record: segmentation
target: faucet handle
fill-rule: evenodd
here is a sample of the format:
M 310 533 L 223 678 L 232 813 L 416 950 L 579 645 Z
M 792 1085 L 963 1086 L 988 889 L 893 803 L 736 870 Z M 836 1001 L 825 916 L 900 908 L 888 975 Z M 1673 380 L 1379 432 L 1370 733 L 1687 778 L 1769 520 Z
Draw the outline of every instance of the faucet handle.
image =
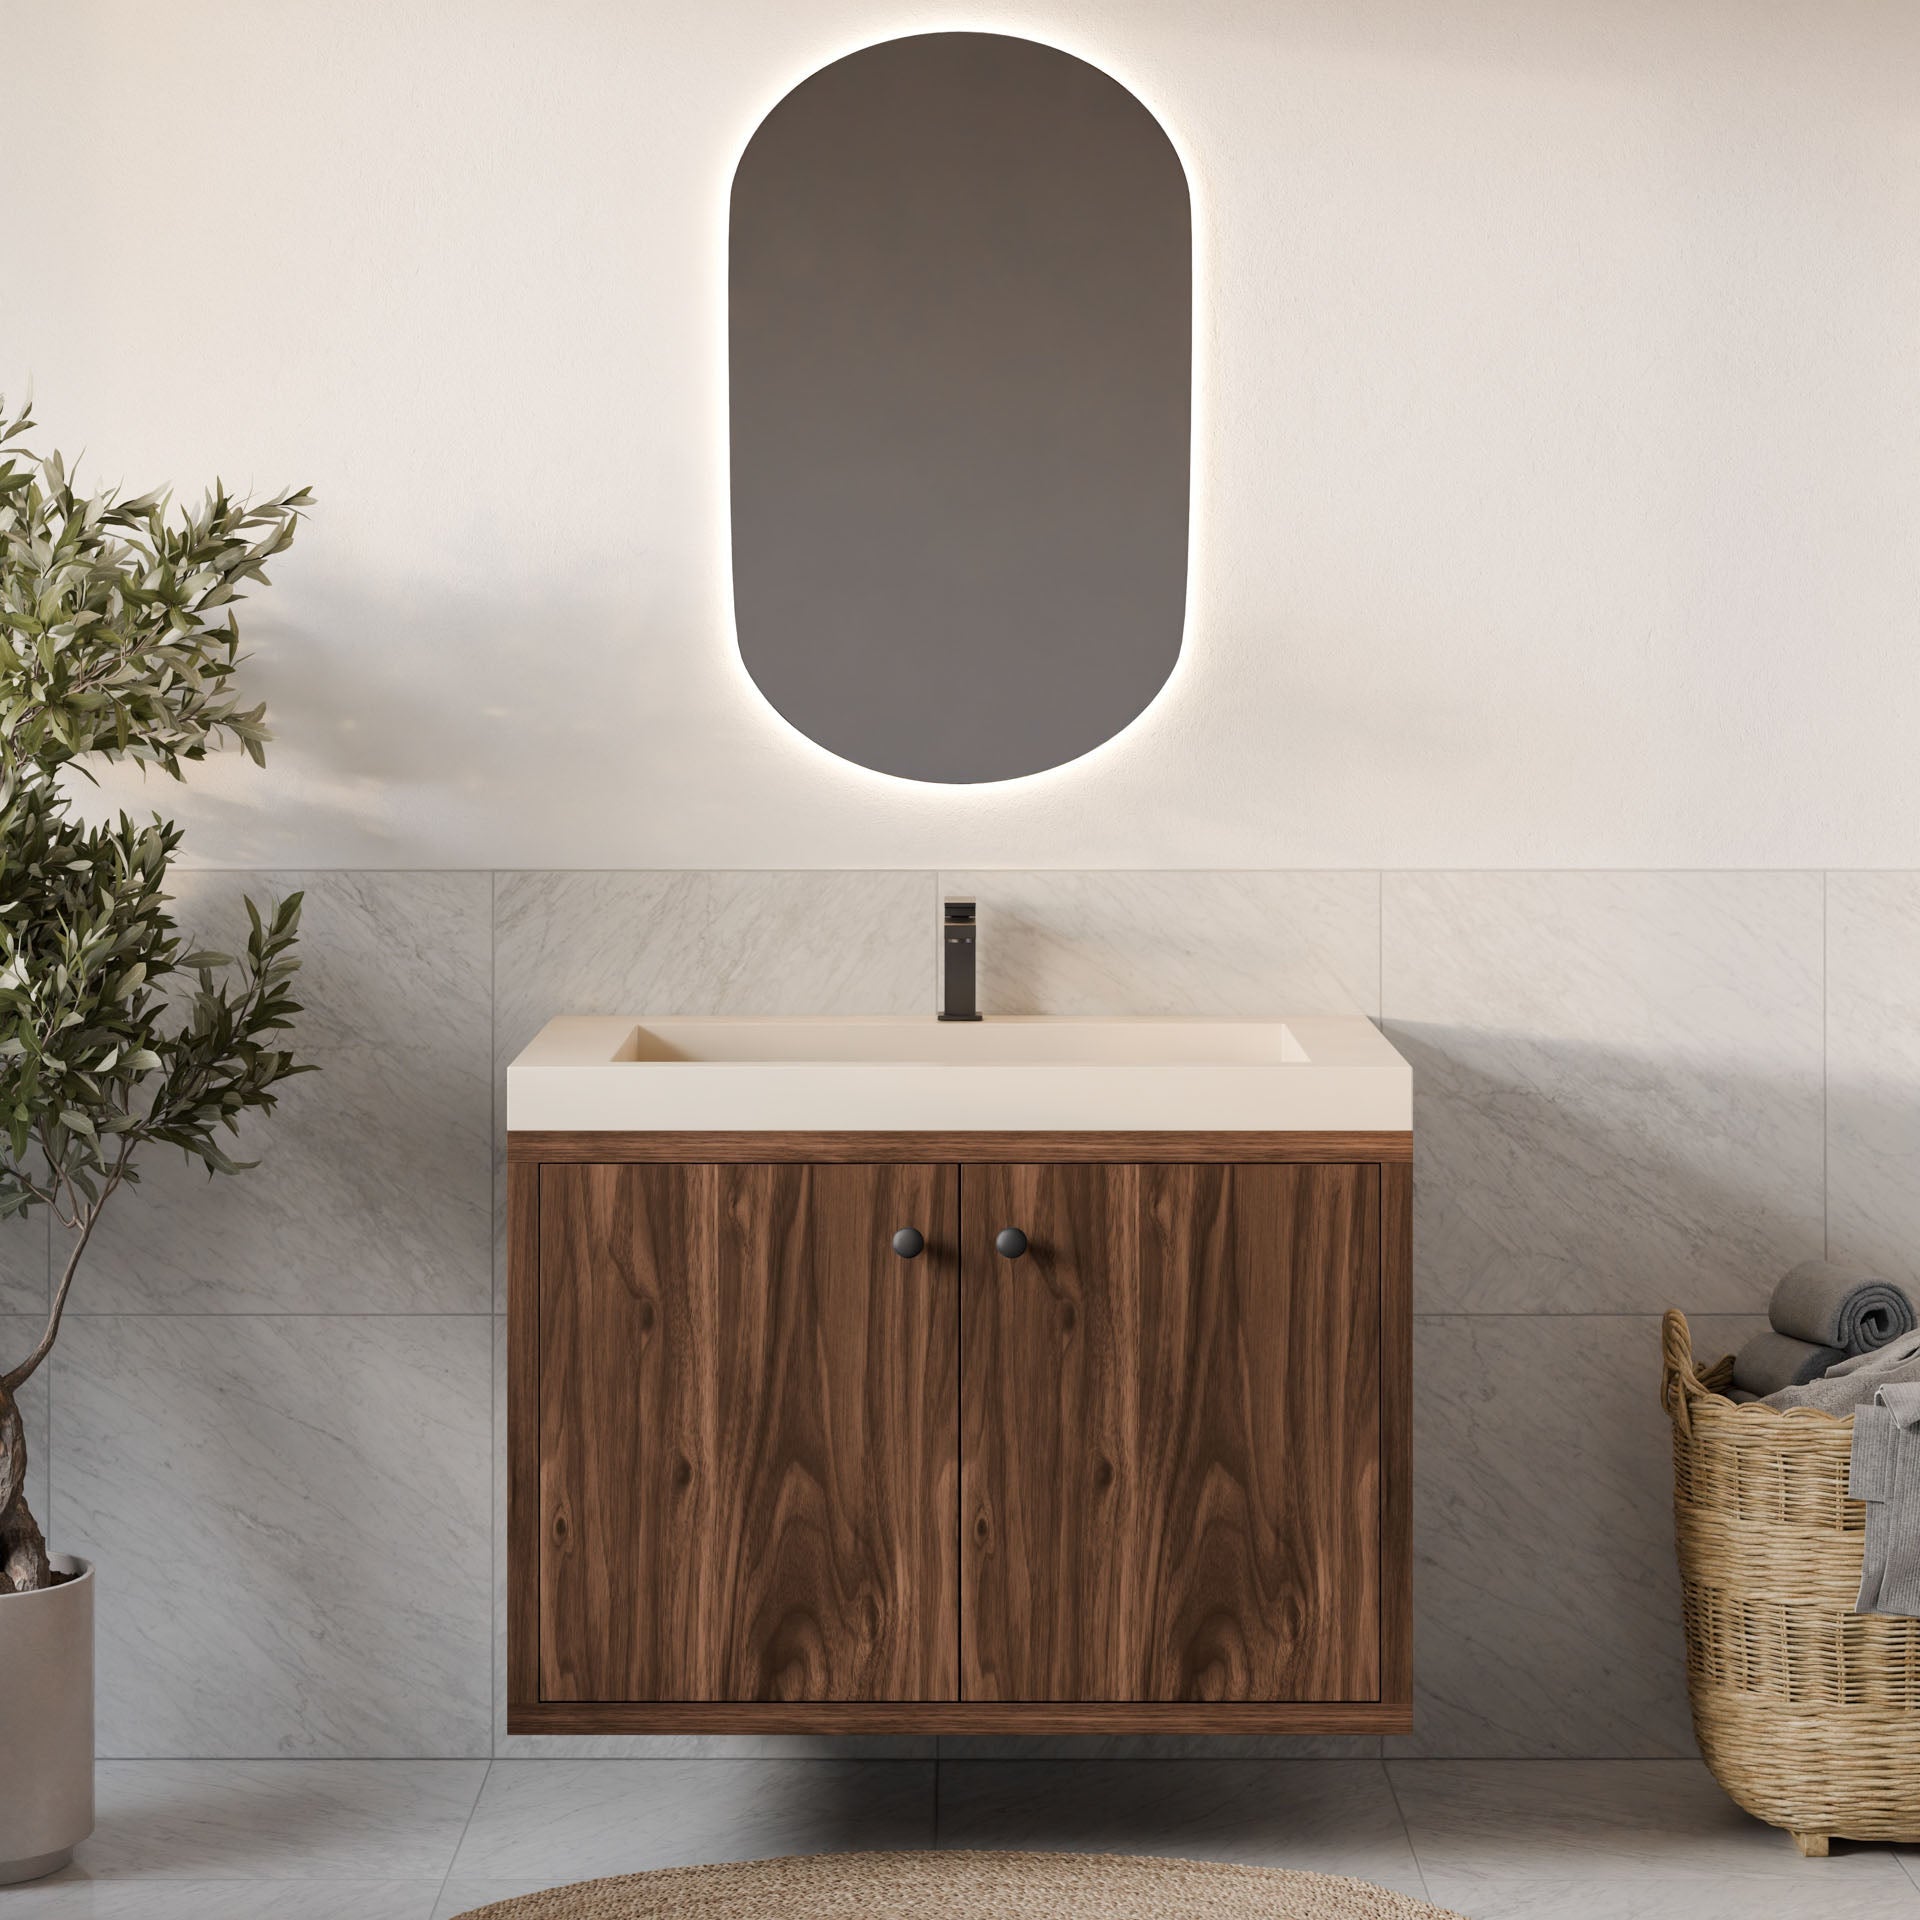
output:
M 948 898 L 944 903 L 941 942 L 943 964 L 942 1021 L 978 1022 L 981 1018 L 976 1005 L 975 945 L 977 936 L 975 918 L 976 902 L 969 898 Z

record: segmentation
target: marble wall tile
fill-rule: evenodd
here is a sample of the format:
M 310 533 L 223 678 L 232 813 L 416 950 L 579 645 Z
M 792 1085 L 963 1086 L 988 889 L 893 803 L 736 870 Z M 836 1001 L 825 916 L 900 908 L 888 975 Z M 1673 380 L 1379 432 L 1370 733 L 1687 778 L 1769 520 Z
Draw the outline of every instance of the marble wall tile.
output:
M 27 1495 L 29 1507 L 47 1534 L 50 1551 L 58 1552 L 71 1550 L 51 1534 L 48 1500 L 50 1435 L 49 1430 L 48 1391 L 52 1362 L 50 1358 L 20 1391 L 20 1402 L 25 1425 L 28 1454 Z M 0 1315 L 0 1372 L 17 1365 L 30 1353 L 45 1329 L 45 1315 Z
M 29 1313 L 46 1308 L 50 1299 L 49 1271 L 52 1218 L 45 1208 L 36 1208 L 32 1213 L 0 1223 L 0 1313 Z
M 85 1317 L 69 1322 L 55 1356 L 51 1520 L 64 1545 L 97 1561 L 99 1744 L 103 1755 L 482 1756 L 489 1746 L 489 1316 L 228 1316 Z
M 503 1067 L 554 1015 L 640 1012 L 697 1014 L 932 1013 L 936 897 L 933 875 L 923 872 L 522 872 L 497 875 L 495 904 L 496 1060 Z
M 940 1775 L 940 1845 L 967 1849 L 1164 1855 L 1348 1875 L 1417 1895 L 1422 1891 L 1419 1872 L 1383 1770 L 1378 1762 L 1192 1759 L 1164 1762 L 943 1762 Z
M 1902 1282 L 1920 1283 L 1920 873 L 1835 873 L 1827 876 L 1827 1121 L 1829 1248 L 1834 1259 L 1861 1261 Z
M 82 1312 L 486 1312 L 490 1296 L 490 875 L 398 872 L 291 874 L 190 873 L 177 878 L 181 924 L 218 950 L 230 950 L 246 935 L 243 894 L 262 902 L 304 889 L 297 1049 L 322 1069 L 288 1082 L 275 1115 L 243 1121 L 239 1155 L 260 1163 L 241 1177 L 214 1179 L 176 1154 L 149 1154 L 140 1186 L 114 1198 L 90 1247 L 74 1305 Z
M 1420 1317 L 1415 1334 L 1415 1732 L 1386 1740 L 1389 1756 L 1665 1757 L 1692 1754 L 1672 1524 L 1669 1432 L 1658 1401 L 1661 1332 L 1654 1316 Z M 1764 1324 L 1760 1319 L 1706 1317 L 1693 1325 L 1699 1351 L 1718 1357 Z
M 1872 1916 L 1872 1920 L 1917 1920 L 1920 1904 L 1894 1857 L 1881 1847 L 1839 1850 L 1829 1860 L 1803 1860 L 1785 1835 L 1747 1817 L 1723 1794 L 1698 1759 L 1662 1761 L 1536 1762 L 1392 1762 L 1388 1770 L 1433 1901 L 1486 1920 L 1636 1920 L 1654 1914 L 1683 1914 L 1703 1920 L 1824 1920 L 1836 1914 Z
M 660 1761 L 495 1761 L 454 1862 L 453 1878 L 519 1886 L 523 1892 L 569 1880 L 673 1866 L 819 1852 L 926 1848 L 934 1843 L 935 1768 L 924 1762 L 716 1760 L 690 1765 Z
M 1425 1312 L 1750 1311 L 1790 1265 L 1824 1248 L 1821 877 L 1813 873 L 1390 873 L 1384 880 L 1385 1030 L 1414 1066 L 1417 1306 Z
M 1179 1014 L 1251 1017 L 1319 1013 L 1379 1012 L 1379 875 L 1371 872 L 1270 871 L 1266 872 L 954 871 L 939 875 L 941 896 L 974 897 L 979 903 L 979 1006 L 989 1014 Z

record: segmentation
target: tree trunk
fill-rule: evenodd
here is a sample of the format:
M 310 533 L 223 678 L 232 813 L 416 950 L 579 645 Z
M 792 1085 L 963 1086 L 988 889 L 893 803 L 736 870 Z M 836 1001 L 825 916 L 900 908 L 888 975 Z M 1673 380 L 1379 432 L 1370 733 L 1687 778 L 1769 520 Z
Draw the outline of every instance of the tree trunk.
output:
M 23 1421 L 15 1395 L 4 1386 L 0 1386 L 0 1594 L 39 1591 L 49 1583 L 49 1566 L 43 1534 L 27 1504 L 25 1481 L 27 1458 Z

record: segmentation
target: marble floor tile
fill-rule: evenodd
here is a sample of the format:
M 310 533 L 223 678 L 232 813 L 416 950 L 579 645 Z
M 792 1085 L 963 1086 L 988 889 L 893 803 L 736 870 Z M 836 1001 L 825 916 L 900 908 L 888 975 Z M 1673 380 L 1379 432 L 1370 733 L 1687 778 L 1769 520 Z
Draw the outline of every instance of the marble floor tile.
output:
M 1389 1773 L 1433 1901 L 1486 1920 L 1736 1920 L 1823 1920 L 1840 1915 L 1906 1920 L 1920 1916 L 1920 1895 L 1887 1848 L 1846 1849 L 1825 1860 L 1803 1860 L 1786 1835 L 1749 1818 L 1727 1799 L 1697 1759 L 1668 1761 L 1526 1762 L 1390 1762 Z
M 1920 1283 L 1920 1018 L 1920 873 L 1835 873 L 1827 875 L 1828 1241 L 1831 1258 L 1865 1263 L 1901 1282 Z
M 481 1756 L 489 1751 L 490 1316 L 226 1316 L 85 1317 L 68 1323 L 54 1358 L 51 1523 L 57 1540 L 98 1563 L 97 1642 L 100 1752 L 108 1755 Z
M 50 1303 L 49 1270 L 52 1215 L 42 1206 L 27 1214 L 0 1223 L 0 1314 L 45 1312 Z
M 1379 876 L 1372 872 L 953 871 L 939 875 L 941 893 L 979 901 L 979 1005 L 990 1014 L 1175 1014 L 1255 1017 L 1318 1013 L 1379 1012 Z
M 817 1852 L 923 1848 L 933 1843 L 935 1768 L 926 1762 L 711 1760 L 688 1762 L 608 1760 L 501 1761 L 495 1761 L 453 1865 L 452 1879 L 544 1885 L 668 1866 Z
M 0 1913 L 8 1920 L 433 1920 L 442 1886 L 438 1878 L 370 1881 L 356 1878 L 297 1881 L 94 1881 L 63 1875 L 49 1880 L 0 1890 Z
M 211 1882 L 238 1880 L 438 1880 L 446 1875 L 487 1773 L 484 1761 L 157 1760 L 100 1762 L 96 1769 L 96 1828 L 63 1879 Z M 11 1894 L 0 1893 L 0 1910 L 10 1911 Z
M 1660 1324 L 1651 1316 L 1419 1317 L 1415 1329 L 1415 1732 L 1386 1741 L 1388 1755 L 1678 1756 L 1692 1753 L 1671 1513 L 1670 1434 L 1659 1400 Z M 1693 1327 L 1700 1352 L 1716 1356 L 1740 1343 L 1760 1321 L 1706 1317 Z
M 139 1186 L 114 1197 L 91 1244 L 74 1303 L 76 1312 L 486 1312 L 491 1297 L 491 876 L 483 873 L 195 874 L 178 877 L 182 926 L 224 951 L 246 934 L 243 894 L 264 903 L 304 889 L 295 1051 L 321 1070 L 286 1082 L 275 1114 L 243 1119 L 237 1156 L 259 1163 L 241 1176 L 213 1178 L 178 1154 L 149 1154 Z
M 1420 1876 L 1382 1766 L 1376 1761 L 1183 1760 L 1113 1761 L 941 1762 L 938 1844 L 958 1848 L 1150 1854 L 1302 1869 L 1361 1877 L 1409 1894 L 1422 1892 Z
M 1425 1312 L 1753 1312 L 1785 1269 L 1824 1248 L 1822 876 L 1802 873 L 1565 873 L 1386 874 L 1383 897 L 1385 1031 L 1414 1067 L 1416 1307 Z
M 537 1883 L 526 1879 L 498 1880 L 449 1879 L 444 1885 L 432 1910 L 431 1920 L 460 1920 L 474 1909 L 560 1884 L 552 1882 Z

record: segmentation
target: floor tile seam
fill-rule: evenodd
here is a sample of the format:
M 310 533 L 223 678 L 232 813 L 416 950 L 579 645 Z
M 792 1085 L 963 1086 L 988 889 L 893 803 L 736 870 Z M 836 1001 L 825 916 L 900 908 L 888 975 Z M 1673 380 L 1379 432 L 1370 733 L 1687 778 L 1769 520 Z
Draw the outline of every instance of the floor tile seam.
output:
M 465 1843 L 496 1762 L 490 1758 L 482 1774 L 460 1833 L 449 1855 L 446 1869 L 441 1877 L 435 1898 L 436 1908 L 454 1876 L 461 1849 Z
M 1431 1902 L 1433 1897 L 1425 1866 L 1404 1809 L 1387 1760 L 1383 1754 L 1377 1763 L 1401 1826 L 1404 1838 L 1420 1882 L 1422 1897 Z

